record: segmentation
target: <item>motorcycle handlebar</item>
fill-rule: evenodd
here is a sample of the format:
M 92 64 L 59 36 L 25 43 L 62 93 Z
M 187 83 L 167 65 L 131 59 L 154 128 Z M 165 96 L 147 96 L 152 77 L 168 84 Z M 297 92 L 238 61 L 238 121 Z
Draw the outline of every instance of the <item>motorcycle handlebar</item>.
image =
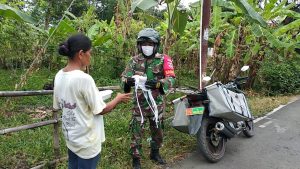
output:
M 225 86 L 225 88 L 233 90 L 239 93 L 243 93 L 241 89 L 241 84 L 245 84 L 245 82 L 243 83 L 241 83 L 241 81 L 246 80 L 249 78 L 247 77 L 237 77 L 235 80 L 231 81 L 223 86 Z
M 244 80 L 248 80 L 250 78 L 248 77 L 238 77 L 234 80 L 237 82 Z

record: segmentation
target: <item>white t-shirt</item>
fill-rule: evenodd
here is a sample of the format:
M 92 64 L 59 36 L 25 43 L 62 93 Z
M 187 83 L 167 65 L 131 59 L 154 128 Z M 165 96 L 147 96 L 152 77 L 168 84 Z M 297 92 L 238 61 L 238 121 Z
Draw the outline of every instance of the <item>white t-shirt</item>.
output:
M 62 129 L 66 140 L 67 146 L 69 149 L 80 157 L 86 159 L 93 158 L 101 152 L 101 145 L 105 140 L 103 116 L 99 114 L 106 106 L 94 81 L 92 77 L 82 71 L 78 70 L 74 70 L 69 72 L 65 72 L 61 70 L 56 74 L 54 83 L 53 106 L 54 109 L 62 109 Z

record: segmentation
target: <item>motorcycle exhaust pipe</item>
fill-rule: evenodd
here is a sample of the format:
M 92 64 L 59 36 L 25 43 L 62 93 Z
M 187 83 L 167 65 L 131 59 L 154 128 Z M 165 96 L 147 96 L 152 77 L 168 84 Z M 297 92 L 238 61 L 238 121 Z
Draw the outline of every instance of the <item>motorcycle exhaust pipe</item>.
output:
M 230 138 L 235 137 L 233 136 L 237 133 L 229 129 L 230 126 L 226 126 L 225 124 L 221 122 L 217 122 L 215 126 L 216 130 L 221 133 L 223 134 L 228 138 Z

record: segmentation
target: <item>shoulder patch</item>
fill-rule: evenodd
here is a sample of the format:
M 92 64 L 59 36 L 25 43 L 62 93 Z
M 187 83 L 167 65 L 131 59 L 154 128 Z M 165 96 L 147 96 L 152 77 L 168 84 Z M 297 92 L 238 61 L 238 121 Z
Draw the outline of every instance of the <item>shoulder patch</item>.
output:
M 164 65 L 163 63 L 164 75 L 167 77 L 175 77 L 175 74 L 173 65 L 172 60 L 168 55 L 164 55 Z

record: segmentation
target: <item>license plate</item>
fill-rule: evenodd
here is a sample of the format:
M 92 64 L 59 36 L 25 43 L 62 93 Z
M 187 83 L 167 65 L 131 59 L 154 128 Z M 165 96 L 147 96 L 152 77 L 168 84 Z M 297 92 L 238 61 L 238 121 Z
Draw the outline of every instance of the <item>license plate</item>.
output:
M 200 115 L 204 113 L 204 107 L 194 107 L 192 108 L 187 108 L 186 110 L 186 114 L 187 116 L 196 115 Z

